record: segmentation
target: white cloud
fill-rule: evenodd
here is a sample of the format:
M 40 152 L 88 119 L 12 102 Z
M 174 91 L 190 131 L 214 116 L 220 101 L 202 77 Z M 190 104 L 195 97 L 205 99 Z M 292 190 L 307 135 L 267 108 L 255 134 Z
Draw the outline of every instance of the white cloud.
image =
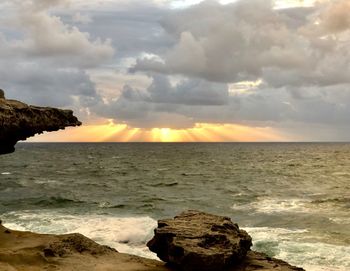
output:
M 6 90 L 7 97 L 18 99 L 33 104 L 66 107 L 74 106 L 78 111 L 100 101 L 100 99 L 95 86 L 87 72 L 87 68 L 97 67 L 111 59 L 114 53 L 114 49 L 108 40 L 103 41 L 98 38 L 92 39 L 89 33 L 80 31 L 76 26 L 64 23 L 61 17 L 53 14 L 57 7 L 68 8 L 70 1 L 62 0 L 46 1 L 48 0 L 22 1 L 6 1 L 5 10 L 1 13 L 0 42 L 0 76 L 1 88 Z
M 265 81 L 273 86 L 290 85 L 328 85 L 342 83 L 349 83 L 350 57 L 348 48 L 350 40 L 350 35 L 348 13 L 350 9 L 349 1 L 339 0 L 320 4 L 310 10 L 311 14 L 303 13 L 301 9 L 291 10 L 275 10 L 272 1 L 251 0 L 253 1 L 239 1 L 233 4 L 224 6 L 212 1 L 205 1 L 198 5 L 177 12 L 165 19 L 162 24 L 167 33 L 177 40 L 176 45 L 165 53 L 158 56 L 162 61 L 155 59 L 139 59 L 133 71 L 153 71 L 168 74 L 179 74 L 204 78 L 206 80 L 232 83 L 244 80 L 256 80 L 262 77 Z
M 69 0 L 59 0 L 51 1 L 42 0 L 38 1 L 14 1 L 12 8 L 16 11 L 11 14 L 12 18 L 9 18 L 8 32 L 12 30 L 22 34 L 17 38 L 7 42 L 7 50 L 11 50 L 12 54 L 23 55 L 30 57 L 44 58 L 50 60 L 51 58 L 55 62 L 59 62 L 63 65 L 70 66 L 95 66 L 111 58 L 115 54 L 110 40 L 103 41 L 99 38 L 92 40 L 88 32 L 82 32 L 75 26 L 65 24 L 59 16 L 52 15 L 48 10 L 58 5 L 65 5 L 69 4 Z

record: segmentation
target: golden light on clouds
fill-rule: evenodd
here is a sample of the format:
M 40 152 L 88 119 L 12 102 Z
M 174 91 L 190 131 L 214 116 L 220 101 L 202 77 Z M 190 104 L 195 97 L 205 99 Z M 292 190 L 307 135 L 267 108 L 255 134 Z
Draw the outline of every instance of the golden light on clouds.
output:
M 186 129 L 155 128 L 151 129 L 132 128 L 124 124 L 115 124 L 111 123 L 104 125 L 89 125 L 76 128 L 69 128 L 65 130 L 52 133 L 48 133 L 32 138 L 30 142 L 248 142 L 271 141 L 285 141 L 289 140 L 286 136 L 269 127 L 253 127 L 234 124 L 197 124 L 194 128 Z

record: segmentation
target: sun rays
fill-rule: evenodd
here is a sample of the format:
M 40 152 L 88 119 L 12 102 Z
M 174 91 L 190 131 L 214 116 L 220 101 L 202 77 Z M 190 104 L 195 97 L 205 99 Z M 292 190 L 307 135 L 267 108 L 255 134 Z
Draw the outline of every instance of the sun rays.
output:
M 107 125 L 88 125 L 77 128 L 73 128 L 53 133 L 46 133 L 40 136 L 33 138 L 30 142 L 247 142 L 270 141 L 285 141 L 289 139 L 282 134 L 270 127 L 253 127 L 235 124 L 209 124 L 205 123 L 197 124 L 192 128 L 186 129 L 156 128 L 151 129 L 133 128 L 125 124 L 115 124 L 110 121 Z

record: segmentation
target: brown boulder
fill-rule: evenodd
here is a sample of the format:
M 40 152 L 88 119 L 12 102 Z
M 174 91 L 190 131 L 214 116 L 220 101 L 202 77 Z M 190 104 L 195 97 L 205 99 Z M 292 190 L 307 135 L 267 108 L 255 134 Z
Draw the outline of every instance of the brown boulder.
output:
M 238 225 L 233 223 L 230 218 L 214 215 L 192 210 L 183 213 L 177 216 L 173 219 L 160 220 L 153 239 L 147 244 L 151 251 L 155 252 L 160 259 L 186 271 L 192 271 L 196 270 L 207 271 L 221 270 L 227 267 L 240 262 L 246 255 L 252 244 L 250 236 L 244 231 L 239 229 Z

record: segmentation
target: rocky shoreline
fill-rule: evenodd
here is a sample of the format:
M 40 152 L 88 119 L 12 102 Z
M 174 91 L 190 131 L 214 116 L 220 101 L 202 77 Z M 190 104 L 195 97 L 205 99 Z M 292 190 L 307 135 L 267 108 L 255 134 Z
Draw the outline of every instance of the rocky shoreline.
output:
M 190 261 L 185 260 L 182 264 L 174 264 L 171 259 L 168 263 L 118 252 L 114 249 L 106 246 L 100 245 L 88 238 L 78 233 L 60 235 L 46 234 L 41 234 L 29 232 L 15 231 L 7 228 L 0 224 L 0 271 L 39 271 L 43 270 L 56 271 L 74 271 L 78 270 L 91 271 L 195 271 L 213 270 L 218 271 L 222 270 L 231 271 L 303 271 L 304 269 L 292 266 L 283 261 L 269 257 L 263 253 L 255 252 L 248 249 L 245 254 L 239 261 L 235 262 L 228 261 L 224 267 L 221 261 L 220 250 L 217 250 L 218 254 L 211 254 L 210 250 L 210 246 L 207 247 L 208 251 L 202 250 L 202 254 L 198 254 L 194 257 L 189 252 L 184 259 L 190 259 Z M 194 227 L 193 223 L 188 223 L 187 229 L 198 233 L 204 224 L 198 224 Z M 186 242 L 193 242 L 192 236 L 187 236 L 183 241 L 183 251 L 186 251 Z M 171 250 L 165 250 L 161 254 L 167 253 L 168 260 L 172 258 Z M 214 221 L 203 220 L 204 223 L 215 227 L 221 225 L 215 224 L 210 224 Z M 214 216 L 214 215 L 194 211 L 201 216 Z M 182 232 L 185 228 L 176 226 L 173 230 Z M 219 238 L 219 247 L 226 244 Z M 160 220 L 159 225 L 164 225 L 164 221 Z M 214 217 L 225 219 L 225 217 L 216 216 Z M 157 228 L 155 237 L 157 240 Z M 199 245 L 197 248 L 203 249 Z M 235 246 L 232 251 L 235 251 Z
M 163 262 L 121 253 L 112 248 L 100 245 L 88 238 L 78 233 L 61 235 L 43 234 L 28 232 L 14 231 L 3 226 L 0 219 L 0 271 L 31 271 L 52 270 L 71 271 L 75 270 L 94 271 L 164 271 L 168 270 L 199 271 L 218 271 L 222 270 L 233 271 L 302 271 L 302 268 L 294 267 L 283 261 L 271 258 L 262 253 L 255 252 L 250 250 L 252 243 L 251 237 L 229 218 L 218 216 L 197 211 L 187 211 L 172 219 L 160 220 L 154 236 L 148 243 L 150 250 L 156 253 Z M 71 111 L 53 108 L 29 106 L 23 103 L 12 100 L 6 100 L 3 91 L 0 89 L 0 155 L 14 151 L 14 145 L 19 141 L 44 131 L 53 131 L 70 126 L 77 126 L 81 124 Z

